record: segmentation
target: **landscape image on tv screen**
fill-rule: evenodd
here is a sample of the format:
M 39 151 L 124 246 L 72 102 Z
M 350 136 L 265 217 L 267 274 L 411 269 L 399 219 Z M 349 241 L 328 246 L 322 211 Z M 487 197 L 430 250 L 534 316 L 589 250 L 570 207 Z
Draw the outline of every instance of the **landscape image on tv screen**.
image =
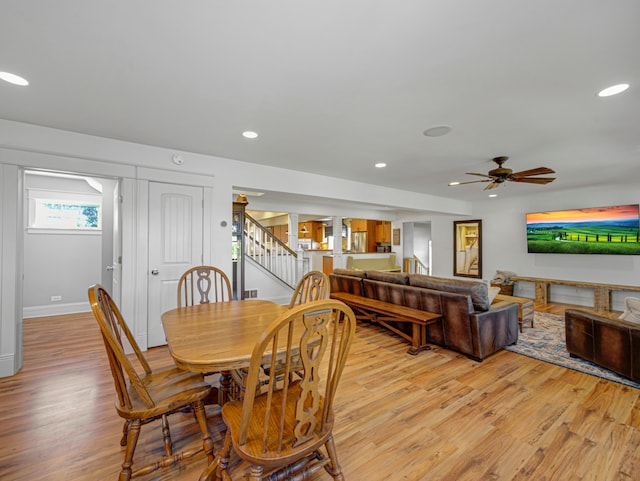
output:
M 627 205 L 530 213 L 526 214 L 527 241 L 528 253 L 588 254 L 640 255 L 640 227 L 639 204 Z

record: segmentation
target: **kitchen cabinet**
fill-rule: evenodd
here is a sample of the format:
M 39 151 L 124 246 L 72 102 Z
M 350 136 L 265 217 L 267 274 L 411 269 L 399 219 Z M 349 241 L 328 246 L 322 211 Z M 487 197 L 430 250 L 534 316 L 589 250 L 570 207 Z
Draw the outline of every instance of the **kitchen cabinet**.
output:
M 322 265 L 322 272 L 328 275 L 330 275 L 333 271 L 333 256 L 323 256 Z
M 391 243 L 391 222 L 387 221 L 378 221 L 376 227 L 376 242 L 381 243 Z
M 365 219 L 351 219 L 351 232 L 367 232 L 368 228 L 367 223 L 368 221 Z
M 314 242 L 318 242 L 319 243 L 323 241 L 324 233 L 324 226 L 322 222 L 316 221 L 310 221 L 298 224 L 298 239 L 310 239 Z
M 276 225 L 272 227 L 272 232 L 274 236 L 282 242 L 284 243 L 288 243 L 288 225 L 286 224 L 282 224 L 280 225 Z

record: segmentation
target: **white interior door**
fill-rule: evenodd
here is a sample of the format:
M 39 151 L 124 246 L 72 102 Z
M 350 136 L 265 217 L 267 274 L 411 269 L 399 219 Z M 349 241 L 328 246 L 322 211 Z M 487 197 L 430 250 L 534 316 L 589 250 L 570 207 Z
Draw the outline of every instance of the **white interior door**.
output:
M 166 344 L 161 318 L 162 313 L 176 307 L 177 299 L 177 284 L 182 273 L 190 267 L 201 264 L 203 256 L 203 188 L 151 182 L 149 188 L 149 261 L 147 345 L 152 347 Z

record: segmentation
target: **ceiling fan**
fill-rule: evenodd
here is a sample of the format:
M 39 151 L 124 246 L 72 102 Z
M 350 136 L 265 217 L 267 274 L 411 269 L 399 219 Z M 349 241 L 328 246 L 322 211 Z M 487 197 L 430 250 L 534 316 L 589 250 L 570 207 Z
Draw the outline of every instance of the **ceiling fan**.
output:
M 451 183 L 448 185 L 459 185 L 482 182 L 490 182 L 483 190 L 488 190 L 497 187 L 507 181 L 527 183 L 538 184 L 546 184 L 555 180 L 555 177 L 536 177 L 536 176 L 555 173 L 555 171 L 546 167 L 540 167 L 524 171 L 512 173 L 512 169 L 503 167 L 503 164 L 510 158 L 506 156 L 500 156 L 492 159 L 498 166 L 498 168 L 491 170 L 486 174 L 476 173 L 467 173 L 465 174 L 486 177 L 486 180 L 481 180 L 465 182 L 458 182 Z

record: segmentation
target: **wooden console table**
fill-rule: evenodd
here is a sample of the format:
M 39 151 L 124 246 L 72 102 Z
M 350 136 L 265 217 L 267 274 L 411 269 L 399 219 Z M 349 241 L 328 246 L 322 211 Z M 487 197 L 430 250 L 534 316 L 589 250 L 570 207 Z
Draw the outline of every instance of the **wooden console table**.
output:
M 535 302 L 548 303 L 550 296 L 550 285 L 560 285 L 589 288 L 594 289 L 594 309 L 598 311 L 611 311 L 611 291 L 618 291 L 640 292 L 640 286 L 632 286 L 575 281 L 519 276 L 513 276 L 509 279 L 516 281 L 533 282 L 535 285 Z

